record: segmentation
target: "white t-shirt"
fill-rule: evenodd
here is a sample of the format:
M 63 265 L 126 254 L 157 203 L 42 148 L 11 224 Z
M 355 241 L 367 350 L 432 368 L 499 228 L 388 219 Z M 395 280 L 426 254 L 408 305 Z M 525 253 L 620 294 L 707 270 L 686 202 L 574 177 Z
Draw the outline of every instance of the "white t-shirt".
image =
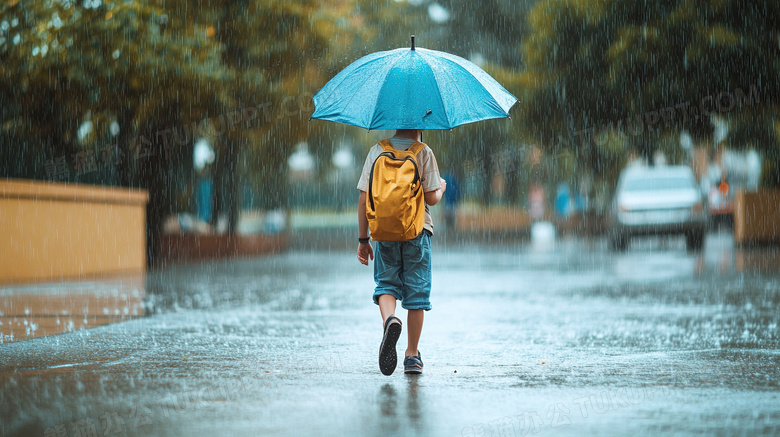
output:
M 417 162 L 420 169 L 423 192 L 435 191 L 441 187 L 440 175 L 437 162 L 434 154 L 430 147 L 426 145 L 417 155 Z M 357 187 L 359 191 L 368 192 L 368 181 L 373 163 L 383 150 L 380 144 L 375 144 L 368 153 L 362 171 Z M 393 137 L 388 139 L 396 150 L 406 150 L 416 141 L 406 138 Z M 425 221 L 424 228 L 433 234 L 433 224 L 427 203 L 425 206 Z

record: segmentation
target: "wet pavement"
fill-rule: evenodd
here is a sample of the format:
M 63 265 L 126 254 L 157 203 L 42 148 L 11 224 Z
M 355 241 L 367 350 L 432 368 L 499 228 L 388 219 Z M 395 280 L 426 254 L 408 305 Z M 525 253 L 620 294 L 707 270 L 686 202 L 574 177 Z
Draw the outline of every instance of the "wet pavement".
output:
M 380 314 L 370 299 L 373 282 L 370 268 L 359 265 L 352 249 L 297 250 L 275 257 L 193 264 L 150 273 L 146 284 L 148 316 L 71 333 L 0 345 L 0 432 L 4 435 L 76 436 L 101 435 L 326 435 L 512 436 L 663 435 L 780 435 L 780 275 L 775 248 L 736 249 L 728 233 L 709 234 L 703 254 L 687 253 L 682 240 L 637 240 L 626 253 L 612 253 L 605 240 L 565 239 L 553 245 L 508 241 L 498 244 L 456 244 L 434 237 L 433 311 L 427 313 L 420 348 L 425 365 L 423 376 L 381 375 L 376 362 L 381 330 Z M 407 344 L 402 334 L 399 351 Z
M 97 279 L 90 281 L 76 281 L 61 283 L 38 283 L 19 285 L 9 285 L 0 287 L 0 344 L 75 331 L 128 320 L 145 315 L 146 309 L 145 276 L 139 275 L 125 276 Z

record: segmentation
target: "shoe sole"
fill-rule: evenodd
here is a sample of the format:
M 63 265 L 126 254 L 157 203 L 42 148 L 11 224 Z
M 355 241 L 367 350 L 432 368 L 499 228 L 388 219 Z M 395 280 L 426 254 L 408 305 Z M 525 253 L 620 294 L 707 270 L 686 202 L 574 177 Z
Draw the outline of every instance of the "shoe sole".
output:
M 383 340 L 380 346 L 379 359 L 379 363 L 380 371 L 387 376 L 392 375 L 397 365 L 397 359 L 396 344 L 400 336 L 402 328 L 401 323 L 390 323 L 385 332 Z

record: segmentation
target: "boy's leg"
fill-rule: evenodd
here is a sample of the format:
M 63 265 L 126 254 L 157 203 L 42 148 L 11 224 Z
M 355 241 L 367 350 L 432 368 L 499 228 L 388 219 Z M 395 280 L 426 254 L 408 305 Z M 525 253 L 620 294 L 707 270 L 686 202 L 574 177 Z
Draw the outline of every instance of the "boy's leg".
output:
M 383 327 L 385 322 L 389 316 L 395 314 L 396 304 L 396 299 L 394 295 L 388 294 L 381 294 L 377 299 L 380 310 L 382 321 Z
M 400 292 L 403 286 L 401 275 L 403 263 L 401 258 L 400 247 L 397 242 L 375 242 L 374 259 L 374 276 L 376 287 L 373 296 L 374 302 L 379 306 L 383 324 L 389 316 L 394 314 L 396 306 L 396 300 L 401 299 L 402 296 Z
M 404 280 L 405 284 L 402 305 L 408 311 L 407 320 L 408 343 L 405 356 L 418 356 L 418 343 L 421 336 L 425 311 L 431 309 L 430 301 L 431 279 L 431 236 L 427 231 L 423 231 L 418 237 L 404 244 Z
M 384 332 L 380 346 L 378 359 L 380 370 L 384 375 L 391 375 L 394 371 L 397 365 L 397 359 L 396 344 L 402 330 L 402 324 L 398 318 L 388 314 L 383 328 Z M 387 297 L 392 295 L 381 295 L 380 298 L 388 306 L 395 307 L 394 303 L 387 302 Z
M 406 357 L 411 356 L 418 356 L 418 343 L 420 338 L 423 325 L 424 315 L 425 310 L 417 309 L 415 310 L 408 310 L 407 321 L 408 345 L 405 354 Z
M 391 375 L 395 370 L 397 363 L 396 343 L 401 333 L 401 322 L 398 318 L 390 319 L 395 310 L 396 300 L 401 298 L 399 291 L 402 286 L 400 274 L 402 266 L 399 244 L 392 242 L 376 242 L 374 269 L 375 281 L 377 285 L 373 297 L 375 303 L 379 306 L 383 321 L 383 328 L 384 332 L 379 352 L 379 365 L 381 372 L 385 375 Z

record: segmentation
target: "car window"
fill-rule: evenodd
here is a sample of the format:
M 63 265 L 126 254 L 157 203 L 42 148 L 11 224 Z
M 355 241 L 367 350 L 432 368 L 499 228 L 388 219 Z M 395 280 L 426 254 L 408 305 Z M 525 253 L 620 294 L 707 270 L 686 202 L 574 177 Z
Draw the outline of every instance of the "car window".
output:
M 648 191 L 660 191 L 686 189 L 696 188 L 690 178 L 680 177 L 651 177 L 647 178 L 630 179 L 626 181 L 623 187 L 623 191 L 629 192 Z

